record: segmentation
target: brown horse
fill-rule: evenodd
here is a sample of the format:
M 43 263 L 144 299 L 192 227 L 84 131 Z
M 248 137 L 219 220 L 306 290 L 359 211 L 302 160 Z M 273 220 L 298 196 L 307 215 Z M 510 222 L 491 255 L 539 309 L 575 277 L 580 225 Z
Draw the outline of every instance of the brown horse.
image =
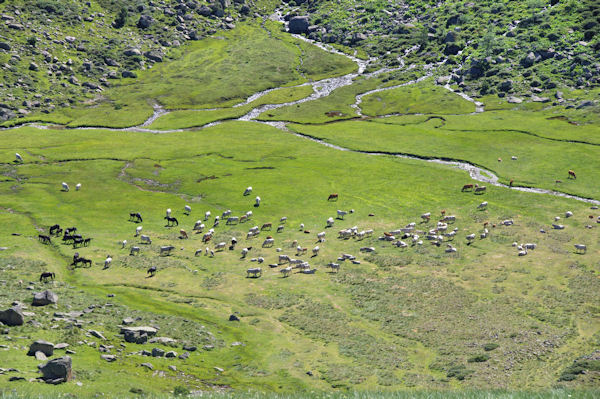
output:
M 332 199 L 338 200 L 338 195 L 337 193 L 333 193 L 331 194 L 330 194 L 327 200 L 329 201 L 334 200 Z
M 48 280 L 49 279 L 54 280 L 55 278 L 55 273 L 51 272 L 45 272 L 41 273 L 39 281 L 42 282 L 42 281 L 47 282 Z
M 577 178 L 575 172 L 573 170 L 569 170 L 568 172 L 568 176 L 569 180 L 571 178 L 575 179 Z
M 466 184 L 462 187 L 461 192 L 472 190 L 473 190 L 474 186 L 473 184 Z

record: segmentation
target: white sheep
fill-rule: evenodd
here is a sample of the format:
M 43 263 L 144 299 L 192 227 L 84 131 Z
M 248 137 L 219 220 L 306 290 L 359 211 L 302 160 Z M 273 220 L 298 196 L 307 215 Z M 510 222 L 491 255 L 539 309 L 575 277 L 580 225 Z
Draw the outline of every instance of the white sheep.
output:
M 255 207 L 259 207 L 260 205 L 261 199 L 258 195 L 255 199 Z
M 211 214 L 211 212 L 210 211 L 206 211 L 205 214 L 204 222 L 205 221 L 206 221 L 210 218 Z
M 135 237 L 139 236 L 143 228 L 142 226 L 138 226 L 137 228 L 136 226 L 136 234 L 134 235 Z
M 249 195 L 252 191 L 252 187 L 250 186 L 246 188 L 243 194 L 245 196 Z
M 15 157 L 16 159 L 15 161 L 19 163 L 23 163 L 24 161 L 22 157 L 19 153 L 15 153 Z
M 188 215 L 190 214 L 192 209 L 191 208 L 189 205 L 185 205 L 184 208 L 184 214 Z
M 62 190 L 66 192 L 70 191 L 69 190 L 69 187 L 67 183 L 66 182 L 62 182 Z
M 75 187 L 76 191 L 79 191 L 80 190 L 82 185 L 80 184 L 82 183 L 77 183 Z

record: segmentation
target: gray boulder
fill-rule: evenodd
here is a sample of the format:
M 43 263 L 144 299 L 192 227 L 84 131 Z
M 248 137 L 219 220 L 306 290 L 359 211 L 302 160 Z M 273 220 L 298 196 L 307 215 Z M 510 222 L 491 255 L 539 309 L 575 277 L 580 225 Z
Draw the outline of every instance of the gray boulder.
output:
M 146 29 L 150 27 L 154 21 L 154 20 L 151 16 L 147 15 L 141 15 L 137 23 L 137 27 L 142 29 Z
M 150 363 L 144 363 L 140 364 L 140 366 L 148 368 L 149 370 L 153 370 L 153 365 Z
M 135 48 L 130 48 L 125 50 L 124 50 L 123 54 L 126 56 L 137 56 L 141 55 L 141 51 L 139 49 Z
M 523 102 L 523 100 L 519 98 L 512 96 L 508 98 L 507 102 L 510 103 L 519 104 Z
M 498 85 L 498 90 L 500 91 L 507 92 L 511 90 L 512 88 L 513 83 L 511 80 L 507 80 L 502 82 Z
M 40 351 L 36 351 L 34 357 L 35 355 L 36 360 L 41 361 L 45 361 L 47 360 L 47 356 L 42 352 Z
M 456 41 L 457 39 L 457 35 L 455 31 L 448 31 L 444 39 L 444 43 L 452 43 Z
M 94 330 L 89 330 L 88 333 L 93 336 L 100 339 L 105 340 L 107 339 L 103 336 L 103 334 L 98 331 Z
M 44 365 L 40 366 L 40 370 L 43 374 L 43 379 L 48 382 L 55 383 L 65 382 L 71 380 L 72 376 L 72 360 L 70 356 L 65 356 L 60 358 L 54 359 L 48 362 Z
M 0 42 L 0 49 L 7 50 L 5 51 L 10 51 L 11 49 L 11 47 L 9 43 L 4 42 Z
M 101 355 L 101 357 L 102 359 L 107 361 L 108 362 L 113 362 L 117 360 L 117 357 L 114 355 Z
M 16 306 L 0 312 L 0 322 L 8 326 L 19 326 L 24 324 L 24 316 L 20 307 Z
M 521 60 L 521 65 L 527 68 L 532 66 L 535 62 L 536 61 L 536 57 L 534 53 L 532 52 L 531 51 L 528 55 Z
M 289 32 L 295 34 L 308 33 L 309 23 L 309 16 L 295 16 L 290 19 L 288 27 L 289 28 Z
M 35 293 L 34 296 L 32 303 L 32 306 L 45 306 L 51 304 L 56 304 L 58 300 L 58 296 L 50 290 L 46 290 L 46 291 Z
M 54 348 L 54 344 L 44 340 L 38 340 L 36 341 L 30 345 L 29 352 L 26 354 L 29 356 L 34 356 L 36 352 L 41 352 L 47 356 L 52 356 L 53 354 Z
M 165 354 L 166 359 L 167 358 L 173 358 L 177 357 L 178 353 L 174 351 L 170 351 Z
M 205 17 L 206 17 L 210 16 L 212 12 L 210 8 L 205 5 L 203 5 L 198 9 L 197 13 Z
M 31 62 L 29 66 L 29 70 L 33 71 L 37 71 L 39 68 L 39 67 L 35 62 Z
M 130 343 L 143 344 L 147 342 L 148 340 L 148 335 L 145 333 L 141 333 L 138 331 L 130 331 L 128 330 L 123 333 L 125 341 Z
M 149 51 L 145 53 L 144 52 L 144 56 L 149 59 L 155 62 L 163 62 L 163 55 L 157 51 Z
M 163 357 L 165 355 L 165 351 L 159 348 L 153 348 L 152 351 L 152 356 L 155 357 Z
M 127 70 L 126 70 L 122 72 L 122 77 L 125 78 L 137 78 L 137 74 L 135 72 Z

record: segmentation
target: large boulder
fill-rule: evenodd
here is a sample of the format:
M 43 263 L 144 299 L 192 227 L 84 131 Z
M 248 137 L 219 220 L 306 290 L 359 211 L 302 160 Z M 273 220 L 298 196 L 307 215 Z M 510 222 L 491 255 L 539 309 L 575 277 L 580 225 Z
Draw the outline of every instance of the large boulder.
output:
M 152 327 L 144 327 L 121 327 L 121 334 L 123 334 L 126 342 L 133 343 L 142 344 L 147 342 L 149 338 L 155 336 L 158 330 Z
M 151 16 L 147 15 L 141 15 L 137 23 L 137 27 L 142 29 L 146 29 L 150 27 L 154 21 L 154 20 Z
M 58 300 L 58 296 L 50 290 L 46 290 L 46 291 L 35 293 L 34 296 L 32 303 L 32 306 L 45 306 L 51 304 L 56 304 Z
M 532 66 L 536 61 L 536 57 L 534 53 L 533 52 L 529 52 L 527 56 L 522 59 L 521 60 L 520 62 L 522 66 L 527 68 Z
M 163 62 L 163 56 L 160 52 L 156 51 L 149 51 L 144 53 L 144 56 L 152 61 L 157 62 Z
M 295 16 L 290 19 L 288 27 L 289 28 L 289 32 L 295 34 L 308 33 L 309 23 L 309 16 Z
M 0 42 L 0 49 L 7 50 L 5 51 L 10 51 L 11 49 L 11 47 L 9 43 L 5 42 Z
M 205 17 L 207 17 L 211 15 L 212 11 L 210 8 L 205 5 L 203 5 L 197 10 L 198 14 L 199 14 Z
M 16 306 L 0 312 L 0 322 L 8 326 L 19 326 L 24 324 L 24 316 L 20 307 Z
M 444 54 L 448 56 L 449 55 L 456 55 L 463 49 L 458 44 L 454 43 L 449 43 L 445 46 L 444 50 Z
M 46 341 L 44 340 L 38 340 L 36 341 L 30 345 L 29 351 L 27 355 L 30 356 L 34 356 L 36 352 L 40 352 L 44 353 L 44 355 L 48 356 L 52 356 L 53 354 L 54 348 L 54 344 Z
M 141 51 L 139 49 L 135 48 L 129 48 L 123 51 L 124 55 L 129 57 L 130 56 L 139 56 L 141 55 Z
M 58 383 L 70 381 L 72 377 L 72 362 L 71 357 L 65 356 L 60 358 L 54 359 L 48 362 L 44 365 L 40 366 L 40 370 L 43 374 L 43 379 L 50 383 Z

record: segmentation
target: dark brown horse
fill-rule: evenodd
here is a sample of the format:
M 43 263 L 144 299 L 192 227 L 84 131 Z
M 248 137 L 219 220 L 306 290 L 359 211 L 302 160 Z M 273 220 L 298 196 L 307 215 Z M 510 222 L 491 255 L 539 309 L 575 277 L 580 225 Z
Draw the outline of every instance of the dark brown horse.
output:
M 330 194 L 327 200 L 330 201 L 335 199 L 337 202 L 338 198 L 338 194 L 337 193 L 333 193 L 331 194 Z
M 39 281 L 42 282 L 42 281 L 47 282 L 48 280 L 49 279 L 54 280 L 55 278 L 55 273 L 51 272 L 45 272 L 41 273 Z

